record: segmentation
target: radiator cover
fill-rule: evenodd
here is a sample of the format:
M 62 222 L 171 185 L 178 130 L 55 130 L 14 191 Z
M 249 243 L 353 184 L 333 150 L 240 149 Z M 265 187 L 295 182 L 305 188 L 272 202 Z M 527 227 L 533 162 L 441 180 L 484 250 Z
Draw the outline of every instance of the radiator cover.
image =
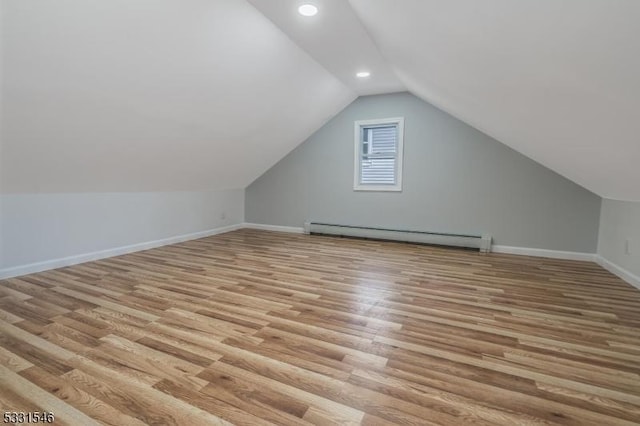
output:
M 420 231 L 400 230 L 359 226 L 333 224 L 314 222 L 306 222 L 304 228 L 306 234 L 319 234 L 343 236 L 376 239 L 437 245 L 476 248 L 482 253 L 491 251 L 491 236 L 487 235 L 468 235 Z

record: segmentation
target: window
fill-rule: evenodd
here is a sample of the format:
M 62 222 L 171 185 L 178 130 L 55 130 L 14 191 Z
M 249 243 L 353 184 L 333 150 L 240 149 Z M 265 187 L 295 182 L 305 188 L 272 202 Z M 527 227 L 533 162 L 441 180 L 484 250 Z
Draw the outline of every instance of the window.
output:
M 403 134 L 404 130 L 404 118 L 390 118 L 388 119 L 355 121 L 355 155 L 354 190 L 389 191 L 402 191 Z

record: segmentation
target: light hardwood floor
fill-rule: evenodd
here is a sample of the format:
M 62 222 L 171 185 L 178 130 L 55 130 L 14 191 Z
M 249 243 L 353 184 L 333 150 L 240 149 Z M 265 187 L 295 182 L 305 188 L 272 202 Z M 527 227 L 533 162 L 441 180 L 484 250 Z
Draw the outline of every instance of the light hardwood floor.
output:
M 637 424 L 640 420 L 640 292 L 592 263 L 493 254 L 393 243 L 243 230 L 198 240 L 0 282 L 0 405 L 4 411 L 54 411 L 58 424 L 90 425 L 95 422 L 119 425 L 154 424 L 337 424 L 541 424 L 598 425 Z

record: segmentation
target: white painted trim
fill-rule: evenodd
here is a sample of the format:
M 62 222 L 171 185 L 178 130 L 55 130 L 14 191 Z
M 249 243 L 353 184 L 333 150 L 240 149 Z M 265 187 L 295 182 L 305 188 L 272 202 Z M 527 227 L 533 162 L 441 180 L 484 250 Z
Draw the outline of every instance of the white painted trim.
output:
M 236 230 L 242 228 L 243 224 L 236 224 L 223 227 L 156 240 L 124 246 L 83 254 L 60 258 L 3 269 L 0 269 L 0 279 L 5 279 L 44 271 L 102 259 L 163 246 L 206 237 Z
M 297 227 L 250 223 L 242 223 L 194 233 L 187 234 L 146 242 L 99 251 L 8 268 L 0 270 L 0 279 L 5 279 L 88 262 L 168 245 L 224 233 L 244 228 L 301 234 L 305 232 L 303 227 Z M 492 246 L 492 252 L 573 260 L 594 261 L 603 267 L 632 285 L 640 289 L 640 277 L 639 277 L 596 254 L 505 246 Z
M 602 267 L 625 281 L 635 287 L 640 289 L 640 277 L 623 268 L 619 266 L 599 255 L 596 255 L 595 260 Z
M 490 248 L 492 252 L 509 254 L 530 256 L 570 260 L 587 261 L 596 262 L 596 254 L 592 253 L 561 251 L 542 249 L 495 245 Z M 305 233 L 305 229 L 301 227 L 282 226 L 274 225 L 251 223 L 244 223 L 243 226 L 245 228 L 280 232 L 297 233 Z
M 404 140 L 404 117 L 395 117 L 391 118 L 354 121 L 354 191 L 377 191 L 402 192 L 402 187 Z M 362 154 L 361 131 L 364 126 L 386 125 L 387 124 L 394 124 L 398 126 L 398 134 L 396 160 L 396 183 L 393 185 L 369 185 L 360 183 L 361 164 Z
M 271 231 L 293 233 L 300 234 L 304 233 L 304 227 L 298 227 L 284 226 L 264 224 L 250 223 L 243 223 L 242 228 L 253 229 Z
M 494 245 L 491 249 L 492 252 L 510 254 L 530 256 L 559 259 L 585 261 L 595 261 L 595 253 L 590 253 L 563 251 L 551 250 L 534 248 L 518 247 L 498 245 Z

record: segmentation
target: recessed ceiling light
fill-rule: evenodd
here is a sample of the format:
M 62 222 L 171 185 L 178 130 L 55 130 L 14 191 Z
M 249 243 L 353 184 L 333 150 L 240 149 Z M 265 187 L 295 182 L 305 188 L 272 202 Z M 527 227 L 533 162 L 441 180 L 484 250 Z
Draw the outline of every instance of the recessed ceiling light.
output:
M 365 78 L 370 76 L 372 74 L 368 71 L 361 71 L 356 73 L 356 77 L 361 78 Z
M 308 17 L 316 15 L 318 13 L 318 9 L 315 5 L 309 4 L 303 4 L 298 8 L 298 12 L 302 15 Z

